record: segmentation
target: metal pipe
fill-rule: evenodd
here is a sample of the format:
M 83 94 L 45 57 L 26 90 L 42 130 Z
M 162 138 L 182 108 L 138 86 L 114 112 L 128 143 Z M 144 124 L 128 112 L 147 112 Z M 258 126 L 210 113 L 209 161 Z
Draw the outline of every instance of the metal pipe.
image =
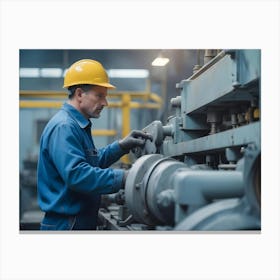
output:
M 130 131 L 130 109 L 160 109 L 162 106 L 162 99 L 157 95 L 153 93 L 149 92 L 117 92 L 113 93 L 108 93 L 108 98 L 121 98 L 121 101 L 114 101 L 108 102 L 108 108 L 122 108 L 122 117 L 123 121 L 122 132 L 122 137 L 125 137 Z M 59 109 L 63 104 L 67 98 L 68 95 L 67 92 L 52 91 L 20 91 L 20 98 L 27 98 L 24 100 L 20 100 L 19 103 L 20 108 L 50 108 Z M 96 131 L 96 130 L 91 133 L 96 136 L 113 136 L 117 135 L 116 130 L 104 130 Z M 126 155 L 121 158 L 122 162 L 129 164 L 130 162 L 129 157 L 130 156 Z M 134 98 L 140 99 L 144 102 L 130 102 Z M 150 100 L 155 102 L 147 102 Z
M 215 199 L 223 199 L 227 198 L 240 197 L 244 195 L 243 177 L 243 173 L 240 171 L 202 171 L 186 169 L 181 169 L 177 171 L 173 181 L 175 193 L 175 198 L 176 202 L 182 205 L 203 205 Z
M 207 49 L 205 50 L 204 59 L 204 64 L 206 64 L 214 58 L 217 54 L 217 50 Z
M 130 104 L 130 108 L 137 109 L 143 108 L 150 109 L 159 109 L 161 108 L 161 104 L 152 103 L 148 102 L 144 103 L 135 102 L 131 102 Z
M 186 80 L 192 80 L 199 76 L 200 75 L 208 69 L 218 61 L 223 58 L 226 54 L 225 51 L 221 51 L 220 53 L 207 63 L 205 64 L 196 72 L 190 77 Z
M 65 91 L 43 91 L 21 90 L 20 93 L 20 97 L 23 98 L 43 98 L 62 99 L 67 99 L 68 95 L 69 94 Z M 150 99 L 158 103 L 162 103 L 162 98 L 155 93 L 144 91 L 134 92 L 124 91 L 114 92 L 108 92 L 108 98 L 121 98 L 124 94 L 128 94 L 133 98 L 137 99 L 148 100 Z
M 37 100 L 20 100 L 19 104 L 21 109 L 22 108 L 59 108 L 63 105 L 63 101 L 59 101 Z M 135 109 L 139 109 L 143 108 L 150 109 L 157 109 L 161 108 L 161 104 L 159 104 L 148 102 L 143 103 L 137 102 L 130 102 L 129 107 Z M 121 102 L 108 102 L 108 108 L 121 108 L 124 104 Z
M 115 136 L 117 135 L 117 131 L 115 130 L 99 129 L 95 129 L 91 131 L 91 134 L 94 136 Z
M 63 101 L 50 101 L 26 100 L 20 100 L 19 103 L 20 108 L 31 108 L 29 109 L 36 108 L 61 108 L 62 104 L 63 106 Z
M 131 96 L 128 94 L 123 94 L 122 97 L 122 137 L 124 137 L 128 135 L 130 131 L 130 110 Z M 122 162 L 126 163 L 124 164 L 129 164 L 130 162 L 129 157 L 127 154 L 122 157 Z
M 174 135 L 174 127 L 171 125 L 167 125 L 162 127 L 164 137 L 165 136 L 170 136 Z

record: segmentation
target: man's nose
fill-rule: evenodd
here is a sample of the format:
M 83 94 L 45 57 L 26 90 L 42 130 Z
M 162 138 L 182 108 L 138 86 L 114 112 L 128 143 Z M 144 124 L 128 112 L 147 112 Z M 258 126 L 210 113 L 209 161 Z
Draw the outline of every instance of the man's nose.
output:
M 104 106 L 108 106 L 108 102 L 106 98 L 103 99 L 103 104 L 102 105 Z

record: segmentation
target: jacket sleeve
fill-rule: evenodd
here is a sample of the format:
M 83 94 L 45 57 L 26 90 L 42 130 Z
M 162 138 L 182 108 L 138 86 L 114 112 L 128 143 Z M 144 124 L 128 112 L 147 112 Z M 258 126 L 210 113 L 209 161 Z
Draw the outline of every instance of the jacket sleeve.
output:
M 111 168 L 103 169 L 99 167 L 94 167 L 87 162 L 86 155 L 82 143 L 81 137 L 74 126 L 64 123 L 62 123 L 56 127 L 52 134 L 49 144 L 49 148 L 50 158 L 57 169 L 59 174 L 63 179 L 67 187 L 75 191 L 84 193 L 91 192 L 98 194 L 106 194 L 116 192 L 121 188 L 124 174 L 124 170 L 110 169 Z
M 103 148 L 98 150 L 99 158 L 99 166 L 102 168 L 106 168 L 108 167 L 118 160 L 124 155 L 126 154 L 126 152 L 122 150 L 117 140 L 111 144 Z

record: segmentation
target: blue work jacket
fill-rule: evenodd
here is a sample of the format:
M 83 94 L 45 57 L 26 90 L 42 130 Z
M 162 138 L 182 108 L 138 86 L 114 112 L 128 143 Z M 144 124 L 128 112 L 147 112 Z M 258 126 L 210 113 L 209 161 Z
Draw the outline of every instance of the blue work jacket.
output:
M 104 148 L 96 150 L 91 134 L 91 122 L 87 119 L 77 110 L 72 105 L 65 103 L 59 112 L 49 121 L 44 130 L 41 137 L 37 176 L 39 207 L 45 212 L 54 215 L 70 216 L 81 215 L 88 217 L 96 225 L 97 216 L 100 202 L 100 195 L 117 192 L 121 187 L 124 174 L 123 170 L 107 168 L 113 163 L 126 153 L 120 147 L 118 142 L 116 141 Z M 51 229 L 58 229 L 54 227 Z

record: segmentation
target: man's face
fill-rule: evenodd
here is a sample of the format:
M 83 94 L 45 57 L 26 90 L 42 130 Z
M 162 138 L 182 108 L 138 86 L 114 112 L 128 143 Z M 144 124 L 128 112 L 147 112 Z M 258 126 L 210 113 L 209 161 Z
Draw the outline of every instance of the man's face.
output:
M 99 118 L 101 112 L 105 106 L 108 106 L 108 103 L 106 99 L 107 93 L 107 88 L 100 86 L 93 86 L 92 89 L 86 92 L 82 93 L 81 97 L 80 108 L 81 111 L 86 118 Z

